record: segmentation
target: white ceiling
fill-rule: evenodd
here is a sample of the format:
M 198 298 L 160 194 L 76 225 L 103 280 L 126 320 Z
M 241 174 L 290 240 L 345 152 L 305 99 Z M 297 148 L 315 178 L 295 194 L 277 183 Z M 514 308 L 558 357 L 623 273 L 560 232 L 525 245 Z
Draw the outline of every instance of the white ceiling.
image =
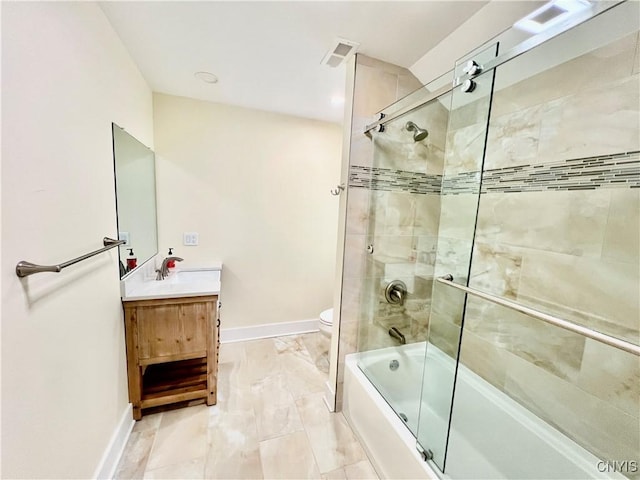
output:
M 349 2 L 335 1 L 309 2 L 305 1 L 205 1 L 195 2 L 172 1 L 168 2 L 101 2 L 101 7 L 132 56 L 153 91 L 334 122 L 342 122 L 343 107 L 332 105 L 331 98 L 344 93 L 345 67 L 331 68 L 320 63 L 338 36 L 360 43 L 359 53 L 405 67 L 410 67 L 444 38 L 485 5 L 488 1 L 353 1 Z M 207 84 L 194 77 L 196 71 L 210 71 L 219 77 L 218 84 Z

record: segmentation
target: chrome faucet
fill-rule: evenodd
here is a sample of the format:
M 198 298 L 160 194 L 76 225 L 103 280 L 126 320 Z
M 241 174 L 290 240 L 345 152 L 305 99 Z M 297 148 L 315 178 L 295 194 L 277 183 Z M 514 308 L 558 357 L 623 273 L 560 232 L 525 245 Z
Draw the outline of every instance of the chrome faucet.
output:
M 179 257 L 173 256 L 169 256 L 164 259 L 160 268 L 161 269 L 156 269 L 157 274 L 156 279 L 158 281 L 162 280 L 168 276 L 169 272 L 168 266 L 168 262 L 172 260 L 181 262 L 184 259 Z

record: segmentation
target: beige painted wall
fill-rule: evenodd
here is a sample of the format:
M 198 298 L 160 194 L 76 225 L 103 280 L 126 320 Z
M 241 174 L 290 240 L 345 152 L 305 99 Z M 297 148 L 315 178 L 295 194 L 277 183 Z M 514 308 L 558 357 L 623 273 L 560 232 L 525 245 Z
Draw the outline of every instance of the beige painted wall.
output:
M 181 266 L 199 266 L 220 260 L 224 265 L 222 280 L 222 328 L 226 329 L 317 318 L 319 313 L 332 305 L 338 213 L 338 200 L 328 193 L 340 179 L 341 128 L 337 125 L 288 116 L 154 93 L 154 121 L 157 161 L 159 233 L 161 254 L 166 254 L 168 247 L 175 247 L 174 253 L 186 259 Z M 183 232 L 199 232 L 199 246 L 183 246 Z
M 20 280 L 14 273 L 15 265 L 21 259 L 47 264 L 62 262 L 100 247 L 103 235 L 116 235 L 111 122 L 116 122 L 148 145 L 153 145 L 151 92 L 98 6 L 92 3 L 2 3 L 2 420 L 2 478 L 91 478 L 128 404 L 123 325 L 119 292 L 117 253 L 116 249 L 54 274 L 41 274 Z

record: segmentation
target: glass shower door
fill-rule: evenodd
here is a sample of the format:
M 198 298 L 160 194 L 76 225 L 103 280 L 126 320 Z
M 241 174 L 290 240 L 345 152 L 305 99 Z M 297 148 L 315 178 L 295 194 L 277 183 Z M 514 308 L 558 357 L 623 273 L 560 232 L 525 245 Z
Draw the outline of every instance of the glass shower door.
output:
M 640 340 L 639 212 L 640 206 L 640 3 L 627 1 L 497 66 L 494 79 L 486 125 L 476 130 L 476 141 L 483 144 L 484 162 L 478 166 L 476 207 L 451 193 L 461 171 L 450 182 L 448 166 L 462 162 L 465 156 L 448 140 L 435 276 L 452 273 L 454 282 L 474 289 L 469 295 L 447 284 L 435 282 L 417 444 L 433 457 L 433 461 L 449 478 L 500 479 L 639 478 L 640 450 L 640 368 L 637 356 L 592 338 L 551 325 L 532 314 L 519 312 L 504 299 L 635 344 Z M 447 247 L 448 222 L 469 234 L 473 226 L 472 241 L 457 249 Z M 456 135 L 453 105 L 449 138 Z M 495 296 L 503 301 L 491 302 L 477 292 Z M 455 261 L 463 256 L 469 263 Z
M 627 1 L 497 67 L 469 284 L 471 288 L 638 345 L 639 338 L 640 296 L 639 254 L 640 182 L 640 3 Z M 452 478 L 567 479 L 640 477 L 640 364 L 637 356 L 470 294 L 466 303 L 445 470 Z
M 436 241 L 440 207 L 440 189 L 449 103 L 449 99 L 446 95 L 431 100 L 420 107 L 386 123 L 382 131 L 371 132 L 374 149 L 373 163 L 370 172 L 369 208 L 367 238 L 368 249 L 365 266 L 365 285 L 361 302 L 361 316 L 358 335 L 359 367 L 413 434 L 417 435 L 417 427 L 425 342 L 432 285 Z M 402 111 L 420 98 L 428 96 L 450 80 L 448 76 L 428 85 L 388 109 L 386 113 Z
M 472 254 L 489 116 L 493 89 L 493 70 L 485 74 L 476 72 L 474 77 L 465 84 L 454 88 L 450 96 L 449 117 L 440 201 L 441 205 L 435 262 L 432 279 L 450 275 L 456 283 L 467 285 Z M 433 280 L 432 298 L 422 384 L 422 389 L 417 440 L 418 449 L 425 452 L 425 457 L 430 459 L 444 472 L 450 420 L 459 352 L 459 346 L 464 317 L 465 294 Z M 456 64 L 455 77 L 459 77 L 496 56 L 498 48 L 496 44 L 464 58 Z

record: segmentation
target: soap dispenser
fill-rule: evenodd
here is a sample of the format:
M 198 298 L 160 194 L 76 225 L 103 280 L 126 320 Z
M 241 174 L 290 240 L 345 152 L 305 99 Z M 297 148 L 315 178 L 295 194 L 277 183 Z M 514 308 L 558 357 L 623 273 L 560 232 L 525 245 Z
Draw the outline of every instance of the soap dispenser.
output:
M 169 260 L 167 263 L 167 267 L 170 268 L 174 268 L 175 266 L 175 260 Z M 173 247 L 170 247 L 168 251 L 168 256 L 172 256 L 173 254 L 172 249 L 173 251 Z
M 127 267 L 127 271 L 130 271 L 137 267 L 137 259 L 134 254 L 133 249 L 134 248 L 129 248 L 128 251 L 130 252 L 126 259 Z

